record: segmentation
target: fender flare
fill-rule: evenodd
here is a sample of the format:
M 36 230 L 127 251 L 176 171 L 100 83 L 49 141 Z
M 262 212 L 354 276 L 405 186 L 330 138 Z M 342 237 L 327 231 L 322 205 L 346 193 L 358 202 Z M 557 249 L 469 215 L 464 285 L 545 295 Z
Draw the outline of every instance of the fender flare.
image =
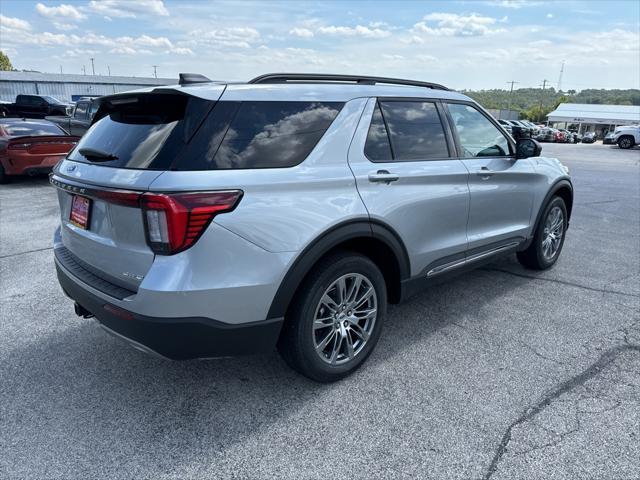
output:
M 381 241 L 394 253 L 399 269 L 401 281 L 410 277 L 410 268 L 409 257 L 405 247 L 399 236 L 387 225 L 381 222 L 368 220 L 347 221 L 334 226 L 313 241 L 301 251 L 283 278 L 269 309 L 267 318 L 276 318 L 284 316 L 298 287 L 316 263 L 328 252 L 343 242 L 360 237 L 369 237 Z
M 553 196 L 562 188 L 567 188 L 571 191 L 572 201 L 573 204 L 573 186 L 570 180 L 565 178 L 563 178 L 553 183 L 541 203 L 537 213 L 531 236 L 526 243 L 526 248 L 530 244 L 534 237 L 543 213 L 545 207 Z M 567 206 L 568 214 L 567 225 L 568 227 L 572 209 L 568 204 Z

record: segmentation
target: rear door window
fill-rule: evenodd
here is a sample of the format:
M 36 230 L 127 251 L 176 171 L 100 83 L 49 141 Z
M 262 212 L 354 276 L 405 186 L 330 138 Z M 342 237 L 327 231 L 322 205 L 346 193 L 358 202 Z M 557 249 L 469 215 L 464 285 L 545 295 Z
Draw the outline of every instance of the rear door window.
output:
M 310 153 L 341 110 L 343 103 L 333 102 L 232 102 L 220 101 L 215 103 L 181 95 L 149 95 L 128 106 L 116 107 L 105 115 L 100 110 L 99 118 L 85 135 L 78 146 L 70 155 L 72 160 L 86 161 L 79 152 L 85 146 L 116 155 L 119 159 L 99 163 L 106 166 L 163 170 L 243 169 L 289 167 L 301 163 Z
M 390 100 L 378 102 L 374 111 L 365 147 L 365 153 L 371 161 L 412 161 L 442 159 L 450 157 L 443 125 L 435 103 L 427 101 L 401 101 Z

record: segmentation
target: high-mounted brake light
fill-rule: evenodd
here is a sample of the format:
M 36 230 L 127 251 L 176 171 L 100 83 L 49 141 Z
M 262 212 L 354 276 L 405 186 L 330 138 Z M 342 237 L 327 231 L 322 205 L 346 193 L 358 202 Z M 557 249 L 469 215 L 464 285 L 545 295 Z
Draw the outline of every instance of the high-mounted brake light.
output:
M 177 253 L 191 247 L 205 230 L 215 215 L 232 211 L 237 205 L 242 195 L 242 191 L 232 190 L 233 191 L 202 192 L 167 194 L 145 193 L 140 197 L 140 203 L 143 213 L 146 229 L 148 244 L 155 253 L 167 255 Z

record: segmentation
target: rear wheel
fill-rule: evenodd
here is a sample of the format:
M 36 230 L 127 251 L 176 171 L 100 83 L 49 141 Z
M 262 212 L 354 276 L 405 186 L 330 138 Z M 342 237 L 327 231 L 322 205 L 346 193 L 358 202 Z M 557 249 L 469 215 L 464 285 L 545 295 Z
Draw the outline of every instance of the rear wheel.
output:
M 340 252 L 321 260 L 302 285 L 287 316 L 278 345 L 278 349 L 283 358 L 293 369 L 314 380 L 321 382 L 331 382 L 341 379 L 356 370 L 368 357 L 378 341 L 386 312 L 387 299 L 385 281 L 378 267 L 367 257 L 351 252 Z
M 619 148 L 624 149 L 630 149 L 634 144 L 634 139 L 630 136 L 623 136 L 618 140 L 618 144 Z
M 562 249 L 565 238 L 568 220 L 566 207 L 564 201 L 561 197 L 554 196 L 547 205 L 541 218 L 539 225 L 537 226 L 534 238 L 530 246 L 524 251 L 518 252 L 517 257 L 521 264 L 529 269 L 542 270 L 547 269 L 554 265 L 558 258 Z

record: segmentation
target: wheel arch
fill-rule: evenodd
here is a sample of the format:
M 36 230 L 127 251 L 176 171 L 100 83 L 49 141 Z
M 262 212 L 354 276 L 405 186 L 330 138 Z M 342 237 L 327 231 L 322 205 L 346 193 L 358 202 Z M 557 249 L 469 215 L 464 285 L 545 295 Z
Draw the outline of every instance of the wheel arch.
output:
M 329 253 L 339 250 L 348 250 L 363 254 L 371 259 L 381 269 L 387 285 L 388 296 L 390 303 L 399 303 L 401 295 L 401 281 L 410 277 L 410 268 L 409 257 L 403 242 L 390 226 L 378 221 L 363 220 L 346 221 L 333 227 L 314 240 L 299 254 L 283 278 L 271 304 L 267 318 L 277 318 L 285 315 L 300 286 L 318 262 Z
M 567 211 L 567 226 L 571 217 L 573 205 L 573 187 L 571 182 L 567 179 L 560 179 L 552 185 L 541 204 L 536 216 L 536 220 L 533 231 L 535 235 L 545 207 L 554 196 L 558 196 L 562 198 L 565 204 Z

